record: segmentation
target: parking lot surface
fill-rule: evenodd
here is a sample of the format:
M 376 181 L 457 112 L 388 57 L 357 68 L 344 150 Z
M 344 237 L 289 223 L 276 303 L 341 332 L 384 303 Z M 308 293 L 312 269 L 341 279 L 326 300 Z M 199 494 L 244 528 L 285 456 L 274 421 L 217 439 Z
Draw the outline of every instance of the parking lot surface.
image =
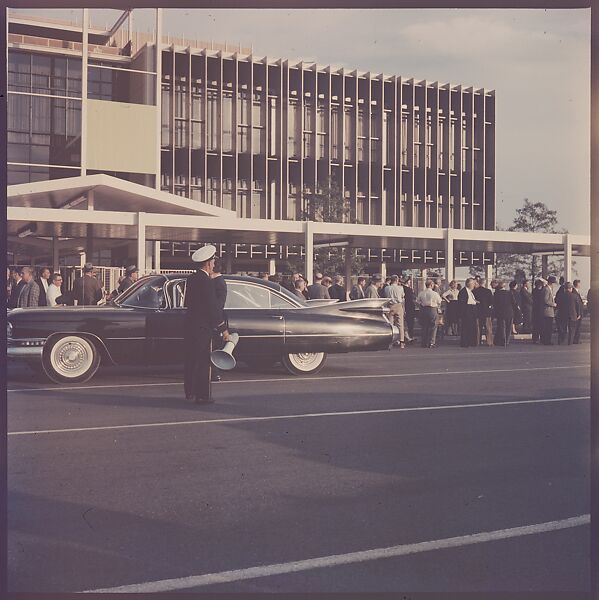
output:
M 589 343 L 587 338 L 580 346 L 543 347 L 519 340 L 507 348 L 459 348 L 454 340 L 434 350 L 413 347 L 380 352 L 329 356 L 325 368 L 315 376 L 291 377 L 279 366 L 256 373 L 241 365 L 213 386 L 216 403 L 206 406 L 187 404 L 183 398 L 182 369 L 102 369 L 90 383 L 68 387 L 37 379 L 24 367 L 10 364 L 8 388 L 9 590 L 38 592 L 113 591 L 295 592 L 418 591 L 588 591 L 590 527 Z

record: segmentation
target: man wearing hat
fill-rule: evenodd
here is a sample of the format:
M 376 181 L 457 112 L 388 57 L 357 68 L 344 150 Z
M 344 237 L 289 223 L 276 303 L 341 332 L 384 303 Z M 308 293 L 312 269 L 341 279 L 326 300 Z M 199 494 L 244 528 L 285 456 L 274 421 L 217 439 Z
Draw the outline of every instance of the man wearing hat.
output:
M 83 275 L 74 281 L 73 290 L 73 300 L 79 305 L 96 305 L 102 299 L 103 295 L 101 284 L 95 276 L 93 264 L 89 262 L 83 266 Z
M 212 338 L 214 330 L 227 327 L 222 321 L 222 313 L 219 306 L 214 283 L 211 277 L 215 261 L 216 248 L 212 245 L 207 245 L 195 251 L 191 258 L 197 265 L 197 272 L 188 277 L 185 292 L 185 303 L 186 309 L 184 383 L 186 400 L 198 403 L 209 403 L 213 401 L 211 395 L 211 366 L 210 355 L 212 347 Z M 228 331 L 224 328 L 223 335 L 224 340 L 228 341 Z
M 119 294 L 123 292 L 137 281 L 138 277 L 138 269 L 134 264 L 126 268 L 126 275 L 119 285 L 117 290 Z

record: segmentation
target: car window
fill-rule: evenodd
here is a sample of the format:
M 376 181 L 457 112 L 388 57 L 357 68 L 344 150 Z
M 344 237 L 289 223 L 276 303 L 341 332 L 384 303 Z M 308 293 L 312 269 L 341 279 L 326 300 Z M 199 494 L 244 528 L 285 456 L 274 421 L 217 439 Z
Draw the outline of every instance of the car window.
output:
M 227 297 L 225 305 L 225 309 L 238 308 L 270 308 L 270 291 L 265 287 L 255 285 L 233 282 L 227 282 Z
M 120 302 L 122 305 L 135 307 L 157 309 L 164 308 L 166 305 L 163 289 L 161 282 L 157 282 L 148 282 L 144 285 L 140 286 Z
M 271 308 L 295 308 L 296 306 L 290 301 L 283 297 L 278 294 L 274 293 L 271 290 L 270 295 L 270 300 L 271 300 L 270 304 Z

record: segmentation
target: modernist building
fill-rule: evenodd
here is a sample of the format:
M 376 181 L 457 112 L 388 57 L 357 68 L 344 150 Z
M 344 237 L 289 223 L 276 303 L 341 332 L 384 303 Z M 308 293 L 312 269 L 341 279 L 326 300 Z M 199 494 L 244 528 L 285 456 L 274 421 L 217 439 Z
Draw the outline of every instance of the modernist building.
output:
M 155 34 L 135 34 L 131 14 L 125 12 L 110 31 L 10 14 L 8 38 L 8 184 L 103 173 L 235 212 L 240 218 L 302 220 L 308 197 L 333 187 L 349 203 L 351 221 L 369 225 L 495 230 L 495 94 L 488 90 L 276 58 L 258 58 L 249 48 L 164 37 L 158 17 Z M 371 251 L 368 256 L 407 266 L 418 262 L 410 248 L 396 249 Z M 177 243 L 162 244 L 162 264 L 182 262 L 196 246 Z M 289 249 L 264 247 L 253 256 L 282 258 Z M 243 256 L 247 249 L 235 246 L 235 255 Z M 479 252 L 473 259 L 484 260 Z

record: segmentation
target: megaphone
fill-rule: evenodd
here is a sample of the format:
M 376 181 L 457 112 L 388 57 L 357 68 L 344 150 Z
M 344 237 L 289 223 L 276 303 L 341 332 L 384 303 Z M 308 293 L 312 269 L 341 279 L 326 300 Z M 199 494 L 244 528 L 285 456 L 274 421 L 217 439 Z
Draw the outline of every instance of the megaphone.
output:
M 236 333 L 231 333 L 229 337 L 229 341 L 227 341 L 222 349 L 213 351 L 210 356 L 212 364 L 219 369 L 227 371 L 233 369 L 236 364 L 236 360 L 233 356 L 232 353 L 239 339 L 239 335 Z

